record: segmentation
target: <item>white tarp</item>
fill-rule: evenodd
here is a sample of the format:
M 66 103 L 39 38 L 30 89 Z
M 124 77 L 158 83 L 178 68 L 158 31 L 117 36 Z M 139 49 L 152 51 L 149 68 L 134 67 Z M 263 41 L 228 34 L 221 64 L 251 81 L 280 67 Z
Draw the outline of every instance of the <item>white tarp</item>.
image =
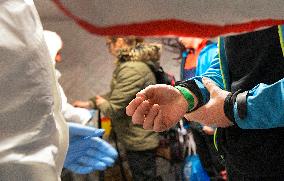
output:
M 55 78 L 47 48 L 43 38 L 43 32 L 39 17 L 34 6 L 33 1 L 27 0 L 2 0 L 0 3 L 0 105 L 0 180 L 24 180 L 35 181 L 44 180 L 49 181 L 58 180 L 60 175 L 67 148 L 68 134 L 66 124 L 60 113 L 60 103 Z
M 222 34 L 239 33 L 277 24 L 284 24 L 284 0 L 275 0 L 271 1 L 265 0 L 239 0 L 235 1 L 221 0 L 155 0 L 84 0 L 84 2 L 75 0 L 52 0 L 64 13 L 73 19 L 81 26 L 90 32 L 101 35 L 139 35 L 148 36 L 171 35 L 206 36 L 216 36 Z

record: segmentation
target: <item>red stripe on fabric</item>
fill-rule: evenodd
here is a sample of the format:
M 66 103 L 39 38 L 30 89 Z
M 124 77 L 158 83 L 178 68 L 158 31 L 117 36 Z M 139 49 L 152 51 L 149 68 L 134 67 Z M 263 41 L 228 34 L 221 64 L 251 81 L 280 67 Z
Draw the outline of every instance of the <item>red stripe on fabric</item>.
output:
M 171 35 L 180 36 L 203 37 L 201 38 L 210 37 L 214 37 L 225 34 L 234 33 L 239 33 L 251 31 L 263 27 L 284 24 L 284 20 L 275 20 L 271 19 L 261 20 L 257 20 L 244 23 L 227 25 L 223 26 L 216 25 L 202 24 L 173 19 L 163 20 L 155 20 L 146 22 L 134 23 L 130 24 L 116 25 L 104 27 L 100 27 L 92 24 L 84 20 L 73 14 L 58 0 L 52 0 L 57 6 L 61 10 L 69 17 L 75 21 L 79 25 L 90 33 L 100 35 L 117 35 L 126 36 L 130 35 L 141 36 L 164 36 Z

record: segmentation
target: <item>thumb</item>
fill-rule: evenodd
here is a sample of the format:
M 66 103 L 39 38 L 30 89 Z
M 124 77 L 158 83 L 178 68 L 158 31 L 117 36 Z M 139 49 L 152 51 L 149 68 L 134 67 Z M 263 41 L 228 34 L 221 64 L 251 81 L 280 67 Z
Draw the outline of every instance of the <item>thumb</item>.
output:
M 67 123 L 69 128 L 69 132 L 71 136 L 82 136 L 86 137 L 84 136 L 97 137 L 102 136 L 104 133 L 104 129 L 99 129 L 88 126 L 86 126 L 76 123 Z
M 199 121 L 201 116 L 204 115 L 204 106 L 201 107 L 194 111 L 186 114 L 183 116 L 189 121 Z
M 207 89 L 210 94 L 211 97 L 214 93 L 215 92 L 221 90 L 215 83 L 215 82 L 208 78 L 204 77 L 203 76 L 202 81 L 204 85 Z

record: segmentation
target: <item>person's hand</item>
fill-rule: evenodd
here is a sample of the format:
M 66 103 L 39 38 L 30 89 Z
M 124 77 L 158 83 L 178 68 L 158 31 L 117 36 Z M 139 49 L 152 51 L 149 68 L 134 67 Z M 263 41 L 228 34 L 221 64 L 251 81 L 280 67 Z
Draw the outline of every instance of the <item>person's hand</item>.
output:
M 96 105 L 99 106 L 99 105 L 104 103 L 105 101 L 106 103 L 106 99 L 104 99 L 104 98 L 100 96 L 96 96 Z
M 68 123 L 69 129 L 69 146 L 66 158 L 64 163 L 64 167 L 78 174 L 85 174 L 90 173 L 97 170 L 105 170 L 109 166 L 113 165 L 117 156 L 117 152 L 109 143 L 98 137 L 103 135 L 104 131 L 103 129 L 98 129 L 87 126 L 84 126 L 80 124 L 74 123 Z
M 93 105 L 91 101 L 81 101 L 77 100 L 75 101 L 71 104 L 75 107 L 79 107 L 88 109 L 92 109 L 93 107 Z
M 207 126 L 206 125 L 202 127 L 202 131 L 208 135 L 214 135 L 215 129 L 211 128 L 213 127 Z
M 126 114 L 132 117 L 132 122 L 135 124 L 139 124 L 143 125 L 143 128 L 149 130 L 153 130 L 157 132 L 163 131 L 172 127 L 183 117 L 186 112 L 188 107 L 188 103 L 180 92 L 180 91 L 169 85 L 158 84 L 149 86 L 138 93 L 137 92 L 136 98 L 132 100 L 129 104 L 126 109 Z
M 194 111 L 185 115 L 185 118 L 189 120 L 193 120 L 200 123 L 204 125 L 220 127 L 227 127 L 233 124 L 231 122 L 225 115 L 224 110 L 224 101 L 227 96 L 230 93 L 221 89 L 211 80 L 207 78 L 203 78 L 202 81 L 205 87 L 206 87 L 210 94 L 210 99 L 208 103 Z

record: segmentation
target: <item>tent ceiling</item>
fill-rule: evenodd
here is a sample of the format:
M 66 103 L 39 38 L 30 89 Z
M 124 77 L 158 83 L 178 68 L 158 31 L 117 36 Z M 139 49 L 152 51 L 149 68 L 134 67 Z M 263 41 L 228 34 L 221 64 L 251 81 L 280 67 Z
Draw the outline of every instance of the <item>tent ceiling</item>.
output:
M 68 17 L 67 17 L 56 7 L 52 1 L 48 0 L 34 0 L 34 2 L 36 6 L 38 12 L 43 22 L 44 21 L 57 21 L 68 20 Z M 82 3 L 85 1 L 79 1 Z

